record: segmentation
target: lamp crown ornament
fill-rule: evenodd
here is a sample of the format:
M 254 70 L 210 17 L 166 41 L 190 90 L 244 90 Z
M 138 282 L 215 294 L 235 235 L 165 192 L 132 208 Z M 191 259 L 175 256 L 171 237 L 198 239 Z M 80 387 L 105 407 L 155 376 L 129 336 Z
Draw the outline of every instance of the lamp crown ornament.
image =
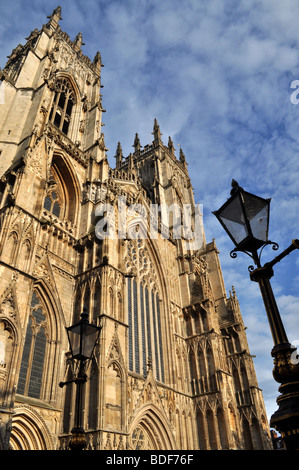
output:
M 81 319 L 86 322 L 88 322 L 88 318 L 89 316 L 87 310 L 87 308 L 85 307 L 83 307 L 83 312 L 81 314 Z
M 231 196 L 235 194 L 238 190 L 243 190 L 243 188 L 239 186 L 238 182 L 236 180 L 232 179 L 231 186 L 232 187 L 231 192 L 230 191 Z

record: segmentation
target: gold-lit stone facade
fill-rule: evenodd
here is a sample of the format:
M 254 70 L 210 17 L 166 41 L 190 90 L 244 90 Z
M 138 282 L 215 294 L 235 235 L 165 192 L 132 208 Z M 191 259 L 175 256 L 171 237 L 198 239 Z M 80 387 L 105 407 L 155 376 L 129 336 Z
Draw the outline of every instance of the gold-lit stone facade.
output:
M 87 308 L 90 322 L 102 327 L 99 340 L 88 368 L 88 380 L 84 389 L 82 420 L 87 438 L 87 449 L 271 449 L 269 428 L 261 390 L 258 385 L 234 288 L 227 297 L 215 242 L 206 242 L 202 232 L 202 244 L 194 248 L 187 245 L 184 238 L 176 237 L 173 218 L 167 238 L 162 235 L 163 224 L 159 218 L 157 236 L 149 236 L 150 207 L 154 205 L 191 207 L 193 228 L 195 209 L 192 187 L 183 150 L 177 158 L 171 139 L 164 145 L 158 123 L 154 119 L 152 144 L 142 147 L 136 133 L 133 153 L 124 158 L 120 143 L 116 150 L 114 170 L 109 166 L 102 127 L 101 56 L 99 52 L 92 61 L 81 52 L 82 38 L 80 32 L 73 41 L 60 27 L 61 13 L 59 6 L 41 29 L 32 31 L 25 44 L 14 49 L 0 75 L 4 88 L 4 100 L 0 107 L 0 377 L 1 449 L 67 449 L 74 421 L 75 384 L 59 388 L 59 382 L 71 380 L 73 367 L 65 328 L 79 320 L 83 307 Z M 119 215 L 122 210 L 127 214 L 126 231 L 122 236 L 101 238 L 96 234 L 97 223 L 107 216 L 96 211 L 101 203 L 115 210 L 115 226 L 119 235 L 122 228 Z M 134 203 L 142 206 L 146 213 L 138 216 L 131 208 Z M 132 236 L 139 230 L 143 237 Z M 125 202 L 120 210 L 119 200 Z

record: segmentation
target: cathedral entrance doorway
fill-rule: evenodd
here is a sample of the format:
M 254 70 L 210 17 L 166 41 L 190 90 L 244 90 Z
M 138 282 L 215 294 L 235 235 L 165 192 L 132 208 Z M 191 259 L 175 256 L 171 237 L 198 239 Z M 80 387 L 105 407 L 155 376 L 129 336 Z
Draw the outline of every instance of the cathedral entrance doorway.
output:
M 130 427 L 130 433 L 129 444 L 131 449 L 136 450 L 172 450 L 176 448 L 176 446 L 172 431 L 169 424 L 166 419 L 156 407 L 152 406 L 146 406 L 141 409 L 135 417 Z
M 16 408 L 16 411 L 13 417 L 12 424 L 12 429 L 10 438 L 9 449 L 12 450 L 54 450 L 54 443 L 46 424 L 42 418 L 34 410 L 26 406 L 24 407 Z

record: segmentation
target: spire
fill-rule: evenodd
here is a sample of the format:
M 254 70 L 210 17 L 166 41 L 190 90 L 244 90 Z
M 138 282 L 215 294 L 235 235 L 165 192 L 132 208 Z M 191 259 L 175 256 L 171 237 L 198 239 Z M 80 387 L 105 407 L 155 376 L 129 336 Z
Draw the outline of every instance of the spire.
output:
M 141 146 L 140 145 L 140 140 L 137 132 L 135 135 L 135 137 L 133 146 L 135 149 L 135 153 L 140 151 Z
M 132 153 L 130 153 L 128 159 L 128 168 L 131 172 L 134 168 L 134 159 Z
M 73 42 L 74 47 L 77 51 L 81 50 L 81 46 L 86 44 L 84 42 L 83 44 L 83 39 L 82 34 L 80 31 L 75 38 Z
M 101 67 L 105 66 L 102 64 L 101 55 L 99 51 L 98 50 L 94 58 L 93 63 L 100 72 L 101 68 Z
M 180 160 L 182 163 L 186 163 L 186 159 L 184 154 L 182 150 L 182 148 L 180 148 Z
M 188 172 L 187 167 L 188 163 L 186 161 L 185 155 L 181 147 L 180 148 L 180 155 L 179 160 L 186 172 L 187 170 Z
M 61 13 L 61 7 L 59 6 L 55 9 L 54 9 L 51 15 L 47 17 L 49 20 L 46 26 L 47 26 L 48 29 L 56 30 L 57 29 L 59 20 L 62 20 Z
M 169 135 L 168 144 L 168 148 L 170 152 L 174 155 L 174 152 L 175 150 L 173 142 L 170 136 Z
M 123 158 L 123 154 L 122 149 L 120 142 L 118 142 L 115 158 L 116 158 L 116 167 L 117 169 L 121 167 Z
M 160 127 L 159 126 L 156 118 L 155 117 L 154 124 L 153 133 L 152 133 L 154 136 L 154 142 L 156 143 L 160 141 L 161 141 L 161 135 L 162 135 L 160 131 Z

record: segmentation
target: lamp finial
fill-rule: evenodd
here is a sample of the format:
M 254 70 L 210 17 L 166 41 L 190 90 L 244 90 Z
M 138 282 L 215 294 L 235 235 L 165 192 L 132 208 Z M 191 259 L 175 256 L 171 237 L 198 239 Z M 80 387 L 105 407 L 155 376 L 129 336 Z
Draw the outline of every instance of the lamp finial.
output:
M 87 321 L 88 321 L 88 315 L 87 308 L 85 307 L 83 307 L 83 312 L 81 314 L 81 319 Z
M 230 194 L 231 196 L 235 194 L 238 190 L 242 190 L 244 188 L 241 188 L 236 180 L 232 179 L 231 185 L 232 187 Z

